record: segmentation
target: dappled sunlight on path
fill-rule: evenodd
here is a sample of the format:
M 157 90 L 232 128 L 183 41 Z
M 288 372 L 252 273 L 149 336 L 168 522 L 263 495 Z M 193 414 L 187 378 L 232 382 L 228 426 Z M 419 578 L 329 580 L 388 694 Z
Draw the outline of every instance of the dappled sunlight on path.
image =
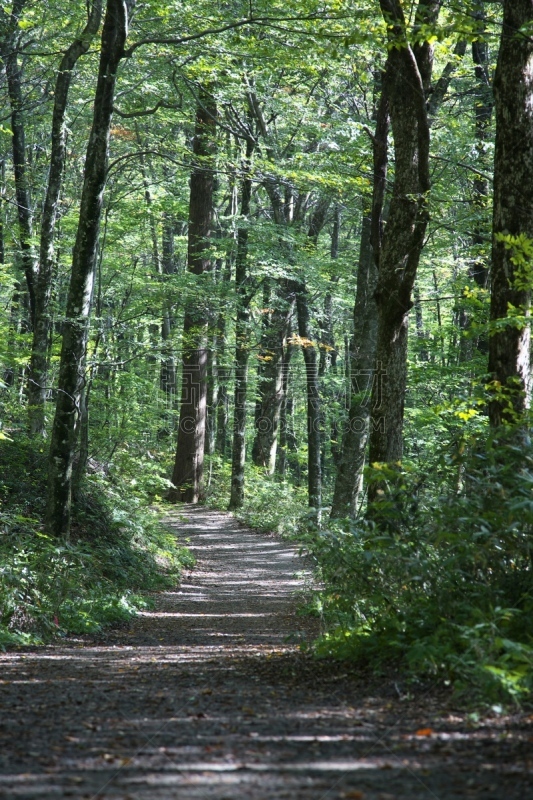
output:
M 126 627 L 91 639 L 69 640 L 57 646 L 12 651 L 1 655 L 2 727 L 0 757 L 0 796 L 15 798 L 100 798 L 152 800 L 266 800 L 270 798 L 380 800 L 482 798 L 486 800 L 525 800 L 532 795 L 533 739 L 532 719 L 525 714 L 505 717 L 492 714 L 482 721 L 451 710 L 445 696 L 438 700 L 426 689 L 413 697 L 389 679 L 382 685 L 357 675 L 346 665 L 315 661 L 299 651 L 298 643 L 317 634 L 316 622 L 297 616 L 295 596 L 309 578 L 294 548 L 277 539 L 243 529 L 231 516 L 193 507 L 179 507 L 167 520 L 183 543 L 187 538 L 199 563 L 176 590 L 159 594 L 156 609 L 143 613 Z

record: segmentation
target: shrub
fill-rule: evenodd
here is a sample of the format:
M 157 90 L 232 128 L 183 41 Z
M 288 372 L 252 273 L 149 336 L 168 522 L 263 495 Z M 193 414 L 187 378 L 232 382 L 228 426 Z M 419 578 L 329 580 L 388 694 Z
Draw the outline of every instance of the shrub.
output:
M 32 441 L 18 439 L 14 442 L 0 441 L 0 645 L 37 642 L 59 633 L 94 631 L 106 624 L 127 618 L 146 605 L 145 592 L 176 585 L 182 567 L 194 563 L 191 554 L 177 543 L 175 537 L 159 525 L 156 513 L 138 496 L 101 474 L 89 475 L 74 504 L 71 540 L 65 543 L 46 534 L 42 523 L 46 493 L 46 462 L 44 452 Z
M 481 696 L 491 699 L 520 698 L 531 688 L 533 676 L 533 575 L 532 563 L 533 499 L 533 448 L 514 444 L 512 440 L 492 442 L 481 452 L 474 442 L 468 449 L 444 454 L 433 476 L 428 476 L 423 489 L 419 476 L 407 470 L 376 470 L 369 476 L 384 488 L 383 499 L 369 518 L 307 532 L 305 539 L 325 587 L 315 599 L 329 629 L 316 645 L 317 654 L 369 660 L 375 665 L 398 664 L 415 676 L 432 675 L 453 683 L 458 690 L 477 688 Z

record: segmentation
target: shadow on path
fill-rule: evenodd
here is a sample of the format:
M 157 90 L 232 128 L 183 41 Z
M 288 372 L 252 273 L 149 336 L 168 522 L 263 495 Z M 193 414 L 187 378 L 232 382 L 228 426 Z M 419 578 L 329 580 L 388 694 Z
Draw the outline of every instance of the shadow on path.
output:
M 305 570 L 294 549 L 277 539 L 244 529 L 229 515 L 190 506 L 172 512 L 167 521 L 182 543 L 188 542 L 199 562 L 176 591 L 160 593 L 155 611 L 143 613 L 126 630 L 115 630 L 95 639 L 70 640 L 60 645 L 1 654 L 0 796 L 11 798 L 133 798 L 140 800 L 264 800 L 268 798 L 380 800 L 451 800 L 480 797 L 484 800 L 527 800 L 533 796 L 533 716 L 490 716 L 480 721 L 450 708 L 446 697 L 437 698 L 426 691 L 416 696 L 402 696 L 397 686 L 359 676 L 343 664 L 315 661 L 298 650 L 298 641 L 316 635 L 316 623 L 297 616 L 294 593 L 304 586 Z

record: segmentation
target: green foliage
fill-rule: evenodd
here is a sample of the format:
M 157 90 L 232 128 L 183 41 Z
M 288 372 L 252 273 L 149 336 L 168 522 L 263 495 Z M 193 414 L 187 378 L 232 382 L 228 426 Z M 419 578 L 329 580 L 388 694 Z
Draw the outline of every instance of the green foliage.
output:
M 316 644 L 317 654 L 365 660 L 380 668 L 393 662 L 417 677 L 432 676 L 451 682 L 459 692 L 478 692 L 478 699 L 520 699 L 533 687 L 533 575 L 532 552 L 533 514 L 533 448 L 515 445 L 512 439 L 492 442 L 485 450 L 474 441 L 463 451 L 446 452 L 423 488 L 416 474 L 407 470 L 376 470 L 369 478 L 388 488 L 368 519 L 306 533 L 306 543 L 317 564 L 325 588 L 315 600 L 330 629 Z
M 505 249 L 511 252 L 510 260 L 515 268 L 512 280 L 513 285 L 517 290 L 528 291 L 531 289 L 533 278 L 532 264 L 533 254 L 533 241 L 522 233 L 517 236 L 509 234 L 497 233 L 495 236 L 496 241 L 504 244 Z
M 245 524 L 255 529 L 266 532 L 275 532 L 285 536 L 296 536 L 309 512 L 306 503 L 306 492 L 304 488 L 291 485 L 288 481 L 282 481 L 277 478 L 267 478 L 263 469 L 251 467 L 247 475 L 245 501 L 243 507 L 235 511 L 234 515 Z M 218 457 L 213 457 L 211 480 L 207 494 L 206 501 L 211 507 L 226 510 L 228 502 L 231 472 L 230 465 L 223 463 Z
M 18 437 L 15 442 L 1 442 L 0 451 L 0 646 L 41 641 L 58 634 L 97 631 L 104 625 L 130 617 L 148 602 L 142 593 L 176 585 L 182 566 L 191 566 L 194 560 L 187 549 L 176 544 L 176 538 L 158 524 L 157 516 L 138 495 L 128 492 L 128 483 L 113 484 L 113 480 L 100 475 L 89 476 L 79 494 L 75 506 L 71 541 L 61 542 L 42 531 L 46 484 L 46 458 L 33 443 Z

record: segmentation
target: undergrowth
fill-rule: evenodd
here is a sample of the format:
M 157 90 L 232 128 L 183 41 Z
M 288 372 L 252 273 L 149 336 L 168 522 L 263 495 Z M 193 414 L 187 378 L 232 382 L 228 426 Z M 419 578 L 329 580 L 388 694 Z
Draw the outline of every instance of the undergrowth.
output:
M 0 441 L 0 645 L 37 643 L 58 635 L 96 631 L 105 625 L 129 618 L 148 603 L 145 593 L 175 585 L 182 567 L 194 563 L 188 549 L 178 546 L 174 537 L 163 528 L 141 492 L 136 493 L 130 483 L 101 473 L 88 476 L 74 504 L 71 538 L 67 543 L 45 534 L 43 527 L 46 493 L 46 451 L 32 442 L 17 436 L 16 441 Z
M 287 537 L 296 537 L 302 526 L 308 520 L 310 511 L 307 507 L 307 495 L 306 488 L 294 485 L 277 477 L 266 476 L 263 469 L 250 466 L 246 476 L 245 500 L 242 507 L 232 512 L 236 518 L 253 529 L 265 532 L 274 532 Z M 210 466 L 211 475 L 205 501 L 209 507 L 226 511 L 228 507 L 228 500 L 230 496 L 231 464 L 225 463 L 217 456 L 212 456 Z
M 300 537 L 316 562 L 318 575 L 325 588 L 313 600 L 314 611 L 323 615 L 328 631 L 315 644 L 316 655 L 361 661 L 378 670 L 399 667 L 414 679 L 431 678 L 453 685 L 457 693 L 470 700 L 496 702 L 513 700 L 519 703 L 529 696 L 533 683 L 533 580 L 532 557 L 533 510 L 533 448 L 508 442 L 492 442 L 481 450 L 476 446 L 443 454 L 434 472 L 422 480 L 415 470 L 371 470 L 370 480 L 378 481 L 383 493 L 373 515 L 350 522 L 330 524 L 327 529 L 305 528 Z

